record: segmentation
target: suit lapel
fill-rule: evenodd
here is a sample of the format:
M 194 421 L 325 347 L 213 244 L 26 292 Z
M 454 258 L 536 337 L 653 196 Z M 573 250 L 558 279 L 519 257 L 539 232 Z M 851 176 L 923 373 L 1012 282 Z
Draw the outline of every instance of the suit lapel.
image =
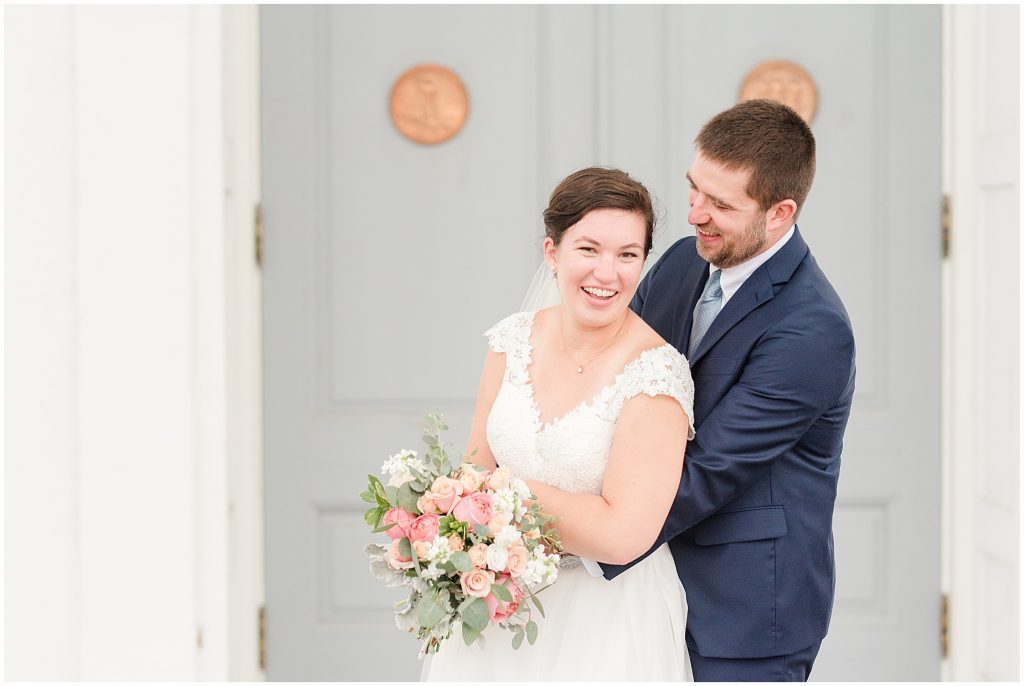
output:
M 693 321 L 693 311 L 709 277 L 709 264 L 697 256 L 695 256 L 697 266 L 688 269 L 679 287 L 679 294 L 676 300 L 676 307 L 672 321 L 672 330 L 670 339 L 673 343 L 680 340 L 681 344 L 678 348 L 684 355 L 688 348 Z
M 752 311 L 775 297 L 775 285 L 787 282 L 807 254 L 808 249 L 797 228 L 794 234 L 782 249 L 756 270 L 740 287 L 714 320 L 689 362 L 692 367 L 716 344 L 719 339 Z M 690 306 L 689 319 L 692 323 L 692 311 L 696 300 Z M 687 344 L 689 339 L 689 330 L 686 334 Z

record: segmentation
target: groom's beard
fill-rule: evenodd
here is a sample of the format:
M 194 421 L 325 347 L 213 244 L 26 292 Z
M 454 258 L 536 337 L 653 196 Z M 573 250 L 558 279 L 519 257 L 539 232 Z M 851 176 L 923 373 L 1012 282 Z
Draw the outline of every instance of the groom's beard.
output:
M 719 268 L 724 269 L 736 266 L 757 255 L 762 251 L 767 240 L 766 217 L 762 214 L 759 219 L 748 225 L 742 234 L 730 238 L 725 237 L 717 247 L 711 248 L 703 244 L 698 237 L 697 243 L 697 251 L 701 258 Z M 722 235 L 715 223 L 710 222 L 697 226 L 700 230 L 713 235 Z

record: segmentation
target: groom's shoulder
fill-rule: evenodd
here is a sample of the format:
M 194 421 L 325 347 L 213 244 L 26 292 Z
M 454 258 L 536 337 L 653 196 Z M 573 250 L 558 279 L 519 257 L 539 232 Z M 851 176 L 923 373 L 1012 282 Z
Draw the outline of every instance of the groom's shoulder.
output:
M 677 268 L 686 266 L 693 262 L 702 261 L 696 250 L 696 236 L 688 236 L 678 240 L 669 247 L 658 259 L 655 267 L 659 268 L 664 265 L 670 264 Z M 673 273 L 680 273 L 673 269 Z

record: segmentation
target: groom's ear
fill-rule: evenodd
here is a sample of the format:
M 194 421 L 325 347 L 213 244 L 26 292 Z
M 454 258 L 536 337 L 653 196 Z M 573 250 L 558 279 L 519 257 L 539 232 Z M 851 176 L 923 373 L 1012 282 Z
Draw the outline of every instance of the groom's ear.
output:
M 795 201 L 791 199 L 784 199 L 771 207 L 767 214 L 767 231 L 775 231 L 783 228 L 787 229 L 793 222 L 797 209 L 797 205 Z

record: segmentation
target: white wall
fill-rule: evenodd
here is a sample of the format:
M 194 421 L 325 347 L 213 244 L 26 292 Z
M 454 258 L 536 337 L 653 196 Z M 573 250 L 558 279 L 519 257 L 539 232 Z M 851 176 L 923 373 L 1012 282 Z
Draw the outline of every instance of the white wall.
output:
M 252 438 L 252 409 L 259 397 L 253 370 L 255 269 L 251 266 L 251 238 L 225 229 L 252 211 L 257 164 L 235 168 L 251 152 L 254 125 L 226 148 L 226 117 L 246 106 L 248 119 L 255 121 L 255 78 L 226 89 L 225 69 L 255 69 L 255 9 L 208 7 L 18 7 L 6 7 L 5 233 L 6 237 L 5 650 L 8 679 L 197 679 L 256 678 L 254 638 L 230 648 L 229 629 L 255 637 L 259 584 L 259 533 L 235 538 L 239 510 L 249 528 L 260 521 L 252 512 L 258 493 L 258 442 Z M 241 599 L 228 579 L 242 563 L 249 568 Z M 223 106 L 228 91 L 241 101 Z M 241 244 L 250 263 L 234 254 Z

